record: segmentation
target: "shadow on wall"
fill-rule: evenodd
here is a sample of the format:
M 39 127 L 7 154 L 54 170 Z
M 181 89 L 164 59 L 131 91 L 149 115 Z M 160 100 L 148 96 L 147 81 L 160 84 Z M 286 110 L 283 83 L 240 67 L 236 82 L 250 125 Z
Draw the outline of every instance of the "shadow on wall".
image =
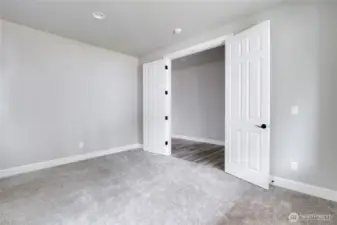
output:
M 337 164 L 336 131 L 337 121 L 336 117 L 337 113 L 337 103 L 336 99 L 337 95 L 337 46 L 336 42 L 337 38 L 337 3 L 331 3 L 324 6 L 324 4 L 318 8 L 319 16 L 318 20 L 319 28 L 317 32 L 318 50 L 318 58 L 317 56 L 318 67 L 317 97 L 316 118 L 316 131 L 314 135 L 317 139 L 315 147 L 315 154 L 312 156 L 315 160 L 314 168 L 320 168 L 319 173 L 309 173 L 306 175 L 310 177 L 314 176 L 320 184 L 324 184 L 326 182 L 329 187 L 332 187 L 337 190 L 337 179 L 333 179 L 337 170 Z M 311 120 L 306 122 L 310 124 Z
M 137 76 L 137 85 L 138 89 L 137 92 L 138 96 L 137 100 L 138 118 L 138 125 L 139 143 L 143 143 L 143 66 L 141 65 L 139 65 L 137 71 L 138 71 Z

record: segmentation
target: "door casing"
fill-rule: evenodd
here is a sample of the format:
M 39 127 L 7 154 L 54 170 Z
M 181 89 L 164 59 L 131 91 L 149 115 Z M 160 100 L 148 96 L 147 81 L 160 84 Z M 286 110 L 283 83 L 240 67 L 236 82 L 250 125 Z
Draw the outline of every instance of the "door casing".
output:
M 168 124 L 167 129 L 169 133 L 169 136 L 168 136 L 170 143 L 169 151 L 167 151 L 166 155 L 170 155 L 171 153 L 171 135 L 172 137 L 171 130 L 171 84 L 171 61 L 175 59 L 180 58 L 200 52 L 217 47 L 222 46 L 222 45 L 226 46 L 226 40 L 230 39 L 234 34 L 226 34 L 228 35 L 221 36 L 219 37 L 187 48 L 174 52 L 165 55 L 162 59 L 169 68 L 167 72 L 168 72 L 169 85 L 168 88 L 169 95 L 167 99 L 170 102 L 166 104 L 168 106 L 167 111 L 167 113 L 169 116 Z M 224 137 L 225 147 L 225 151 L 228 147 L 228 143 L 226 137 Z M 225 115 L 224 114 L 224 119 L 225 131 L 227 130 L 226 119 Z M 262 23 L 270 23 L 270 21 L 266 21 Z M 271 133 L 271 127 L 269 127 L 270 131 Z M 270 158 L 269 154 L 267 157 Z M 226 55 L 225 54 L 225 59 L 226 59 Z

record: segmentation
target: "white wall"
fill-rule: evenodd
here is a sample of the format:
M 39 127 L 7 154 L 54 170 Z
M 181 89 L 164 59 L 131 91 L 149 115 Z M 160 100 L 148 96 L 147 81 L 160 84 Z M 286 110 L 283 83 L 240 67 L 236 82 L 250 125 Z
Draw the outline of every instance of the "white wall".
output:
M 172 131 L 173 135 L 181 135 L 185 136 L 224 141 L 224 86 L 224 59 L 220 57 L 220 61 L 211 62 L 195 66 L 187 67 L 182 69 L 172 70 Z M 172 66 L 174 69 L 174 60 Z
M 337 181 L 335 173 L 337 169 L 336 133 L 335 129 L 337 125 L 337 104 L 336 100 L 337 92 L 337 78 L 336 74 L 337 68 L 337 47 L 336 43 L 337 37 L 337 4 L 332 2 L 321 4 L 284 4 L 267 11 L 243 19 L 203 34 L 183 42 L 155 52 L 142 58 L 141 63 L 161 57 L 166 54 L 218 36 L 238 31 L 265 20 L 271 20 L 271 103 L 271 171 L 273 175 L 310 184 L 337 190 Z M 291 105 L 299 105 L 300 112 L 298 116 L 291 116 L 290 111 Z M 289 164 L 293 161 L 298 161 L 298 171 L 292 171 Z
M 2 40 L 0 47 L 0 103 L 0 169 L 8 168 L 63 157 L 132 144 L 139 143 L 137 98 L 139 78 L 137 74 L 138 59 L 129 56 L 84 44 L 70 40 L 5 21 L 1 21 L 2 25 L 0 36 Z M 80 150 L 79 145 L 80 141 L 84 141 L 84 148 Z

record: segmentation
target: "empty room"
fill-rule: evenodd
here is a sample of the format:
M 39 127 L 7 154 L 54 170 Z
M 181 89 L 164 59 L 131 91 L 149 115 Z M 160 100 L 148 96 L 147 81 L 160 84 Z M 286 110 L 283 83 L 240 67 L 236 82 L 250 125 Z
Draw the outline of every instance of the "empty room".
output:
M 186 160 L 208 165 L 224 170 L 224 151 L 225 107 L 225 81 L 224 46 L 218 47 L 180 58 L 176 59 L 172 61 L 172 77 L 171 81 L 172 99 L 172 156 Z
M 73 224 L 98 225 L 114 224 L 133 225 L 266 225 L 304 224 L 337 225 L 336 136 L 337 86 L 337 1 L 279 0 L 223 1 L 143 1 L 25 0 L 1 0 L 0 5 L 0 225 L 69 225 Z

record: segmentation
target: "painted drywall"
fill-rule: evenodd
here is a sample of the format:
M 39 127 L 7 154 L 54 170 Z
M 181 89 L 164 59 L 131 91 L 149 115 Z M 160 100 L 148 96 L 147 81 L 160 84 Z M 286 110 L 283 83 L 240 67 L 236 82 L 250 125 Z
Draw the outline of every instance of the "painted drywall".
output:
M 216 27 L 220 24 L 263 9 L 279 2 L 281 0 L 217 1 L 202 0 L 194 1 L 184 1 L 129 0 L 125 1 L 121 0 L 66 0 L 37 0 L 16 1 L 10 0 L 0 0 L 0 13 L 1 17 L 13 22 L 26 25 L 41 30 L 46 30 L 64 37 L 70 38 L 126 53 L 130 55 L 138 56 L 146 54 L 164 46 L 178 42 L 201 32 L 211 27 Z M 92 16 L 93 11 L 102 11 L 106 16 L 105 21 L 97 21 Z M 184 31 L 179 35 L 173 36 L 172 31 L 177 26 L 182 27 Z
M 224 61 L 224 52 L 225 50 L 223 45 L 218 47 L 213 48 L 200 52 L 189 55 L 173 60 L 171 64 L 172 70 L 179 70 L 184 69 L 186 68 L 200 65 L 214 62 L 219 61 Z
M 224 96 L 224 59 L 223 54 L 216 61 L 190 66 L 184 67 L 179 60 L 172 62 L 172 68 L 174 68 L 176 62 L 182 69 L 172 69 L 172 131 L 173 135 L 181 135 L 190 137 L 194 137 L 213 140 L 224 141 L 224 109 L 225 105 Z M 187 58 L 182 64 L 188 64 L 190 60 Z M 221 48 L 222 52 L 225 50 Z
M 139 143 L 137 100 L 139 78 L 137 73 L 138 59 L 126 55 L 80 43 L 9 22 L 2 21 L 0 52 L 1 60 L 0 95 L 0 169 L 4 169 L 49 160 L 97 151 L 132 144 Z M 84 143 L 83 149 L 79 147 L 80 142 Z
M 215 37 L 230 33 L 239 31 L 265 20 L 271 20 L 271 150 L 271 171 L 272 175 L 309 184 L 337 190 L 337 181 L 335 173 L 337 169 L 336 161 L 337 157 L 335 128 L 337 124 L 337 103 L 334 98 L 337 94 L 337 78 L 336 74 L 337 68 L 337 47 L 336 43 L 337 37 L 337 28 L 336 24 L 337 18 L 337 3 L 328 2 L 317 4 L 283 4 L 274 8 L 232 23 L 175 45 L 157 51 L 142 58 L 141 62 L 150 61 L 172 52 Z M 299 106 L 299 114 L 295 116 L 291 115 L 291 108 L 294 104 Z M 291 170 L 290 165 L 293 160 L 299 163 L 297 171 Z

